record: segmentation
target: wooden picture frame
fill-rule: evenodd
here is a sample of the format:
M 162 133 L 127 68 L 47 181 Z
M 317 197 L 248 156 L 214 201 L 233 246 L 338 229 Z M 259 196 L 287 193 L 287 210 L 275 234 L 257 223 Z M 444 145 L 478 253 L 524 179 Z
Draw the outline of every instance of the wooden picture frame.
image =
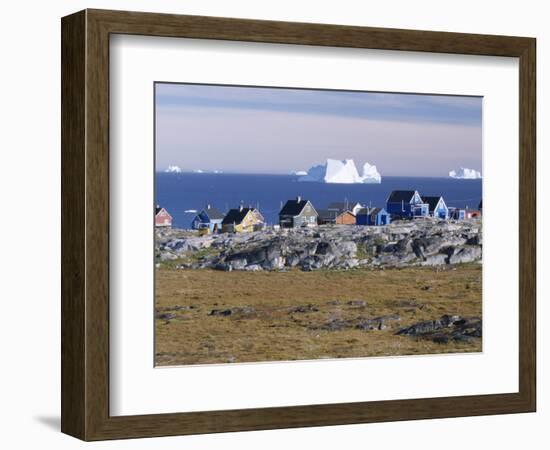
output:
M 62 421 L 62 432 L 86 440 L 130 438 L 376 422 L 526 412 L 536 411 L 536 168 L 535 77 L 536 41 L 532 38 L 297 23 L 98 10 L 86 10 L 62 18 Z M 139 35 L 375 49 L 514 57 L 519 58 L 520 176 L 521 220 L 519 226 L 519 391 L 515 393 L 298 406 L 235 410 L 128 416 L 109 416 L 109 35 L 118 33 Z

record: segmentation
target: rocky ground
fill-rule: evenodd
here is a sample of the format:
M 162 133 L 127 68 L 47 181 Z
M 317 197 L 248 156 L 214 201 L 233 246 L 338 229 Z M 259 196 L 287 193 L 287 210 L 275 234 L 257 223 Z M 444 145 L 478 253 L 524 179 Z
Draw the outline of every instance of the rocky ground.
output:
M 388 226 L 372 227 L 351 225 L 323 226 L 313 228 L 285 230 L 268 230 L 251 233 L 231 234 L 222 234 L 199 236 L 194 232 L 175 229 L 157 230 L 156 243 L 157 268 L 162 266 L 183 269 L 214 269 L 228 271 L 254 271 L 298 269 L 309 271 L 320 269 L 344 269 L 378 267 L 439 266 L 481 262 L 482 252 L 482 224 L 480 219 L 457 221 L 446 221 L 428 218 L 397 221 Z

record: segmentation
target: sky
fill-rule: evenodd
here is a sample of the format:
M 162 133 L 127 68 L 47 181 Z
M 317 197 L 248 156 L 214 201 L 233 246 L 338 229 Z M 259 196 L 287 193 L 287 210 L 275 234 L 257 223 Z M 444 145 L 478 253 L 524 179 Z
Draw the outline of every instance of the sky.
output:
M 160 172 L 170 165 L 177 165 L 184 171 L 202 170 L 207 171 L 220 170 L 229 173 L 256 173 L 287 174 L 293 171 L 300 171 L 325 162 L 327 158 L 338 159 L 353 159 L 359 170 L 365 162 L 376 165 L 382 176 L 447 176 L 450 170 L 465 167 L 481 171 L 482 145 L 482 97 L 476 97 L 301 89 L 157 83 L 155 87 L 156 139 L 156 167 Z

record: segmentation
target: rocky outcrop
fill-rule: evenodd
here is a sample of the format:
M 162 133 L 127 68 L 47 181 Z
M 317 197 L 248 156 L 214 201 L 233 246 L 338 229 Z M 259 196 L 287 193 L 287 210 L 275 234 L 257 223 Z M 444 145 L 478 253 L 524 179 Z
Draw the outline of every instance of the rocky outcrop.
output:
M 364 318 L 360 317 L 355 319 L 332 318 L 322 325 L 311 327 L 313 329 L 317 329 L 329 331 L 339 331 L 349 329 L 354 329 L 366 331 L 372 331 L 385 330 L 402 319 L 397 313 L 392 315 L 388 315 L 371 318 Z
M 419 322 L 408 327 L 402 328 L 395 333 L 398 335 L 405 335 L 422 339 L 426 339 L 434 342 L 443 344 L 452 341 L 460 341 L 467 342 L 473 339 L 482 337 L 482 320 L 478 317 L 465 318 L 458 316 L 443 315 L 440 319 Z
M 350 269 L 362 267 L 377 268 L 415 266 L 439 266 L 477 262 L 482 262 L 482 225 L 480 219 L 457 221 L 447 221 L 425 218 L 408 221 L 398 221 L 384 227 L 371 227 L 351 225 L 323 226 L 314 228 L 283 230 L 267 230 L 250 233 L 199 236 L 189 231 L 175 229 L 157 231 L 156 254 L 158 263 L 172 264 L 179 268 L 256 271 L 267 270 L 284 270 L 296 268 L 306 271 L 325 269 Z

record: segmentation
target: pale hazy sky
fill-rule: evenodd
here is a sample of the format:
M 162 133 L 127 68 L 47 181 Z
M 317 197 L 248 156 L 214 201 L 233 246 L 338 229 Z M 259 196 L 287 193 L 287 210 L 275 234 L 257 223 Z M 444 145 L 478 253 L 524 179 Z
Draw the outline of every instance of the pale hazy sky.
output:
M 288 173 L 295 170 L 305 170 L 330 158 L 337 159 L 354 159 L 359 170 L 365 162 L 375 164 L 382 175 L 427 176 L 447 176 L 450 169 L 465 167 L 481 171 L 482 145 L 482 97 L 472 97 L 290 89 L 156 83 L 156 170 L 163 170 L 169 165 L 179 165 L 185 172 L 197 169 L 247 173 Z

